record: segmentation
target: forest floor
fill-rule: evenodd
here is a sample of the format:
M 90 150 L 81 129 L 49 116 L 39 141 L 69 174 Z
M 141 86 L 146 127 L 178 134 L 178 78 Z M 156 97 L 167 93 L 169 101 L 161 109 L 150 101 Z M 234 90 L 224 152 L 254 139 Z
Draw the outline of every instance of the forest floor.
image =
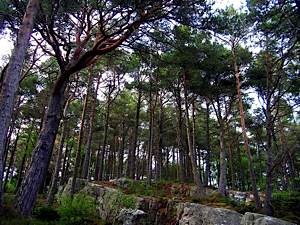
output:
M 82 225 L 103 225 L 107 224 L 98 217 L 96 212 L 91 214 L 89 211 L 94 206 L 87 203 L 81 204 L 69 206 L 65 204 L 62 208 L 57 201 L 51 206 L 47 206 L 45 195 L 39 195 L 32 217 L 22 217 L 15 212 L 13 205 L 15 195 L 11 193 L 6 193 L 4 196 L 4 211 L 0 217 L 0 225 Z M 135 182 L 129 183 L 121 187 L 112 182 L 97 182 L 101 185 L 119 189 L 120 190 L 127 194 L 143 197 L 150 197 L 174 200 L 178 202 L 191 202 L 203 204 L 211 207 L 232 209 L 242 214 L 246 212 L 255 212 L 255 208 L 253 203 L 237 202 L 227 197 L 223 197 L 214 190 L 210 190 L 212 194 L 206 196 L 200 199 L 193 199 L 190 195 L 190 190 L 193 186 L 189 184 L 165 182 L 153 183 L 151 186 L 147 185 L 143 182 Z M 275 192 L 273 195 L 274 216 L 300 225 L 300 192 Z M 87 212 L 88 217 L 73 222 L 61 220 L 61 215 L 62 213 L 70 219 L 78 210 Z M 79 206 L 79 210 L 75 208 Z

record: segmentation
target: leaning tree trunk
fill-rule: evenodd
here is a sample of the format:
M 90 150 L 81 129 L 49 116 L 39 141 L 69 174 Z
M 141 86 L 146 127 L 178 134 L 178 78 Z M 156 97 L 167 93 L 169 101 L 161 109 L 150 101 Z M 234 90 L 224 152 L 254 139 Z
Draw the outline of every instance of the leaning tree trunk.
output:
M 15 155 L 17 148 L 18 141 L 20 136 L 18 131 L 17 135 L 16 133 L 16 138 L 12 149 L 10 155 L 10 157 L 6 172 L 6 175 L 4 181 L 4 188 L 5 190 L 5 185 L 7 184 L 10 173 L 10 171 L 14 162 Z M 13 172 L 12 173 L 13 175 Z
M 66 103 L 65 107 L 64 108 L 63 119 L 61 125 L 62 132 L 61 134 L 59 147 L 57 156 L 54 174 L 53 173 L 50 189 L 47 197 L 47 201 L 48 205 L 51 205 L 53 202 L 55 193 L 56 193 L 58 189 L 59 179 L 59 174 L 61 170 L 61 166 L 63 154 L 63 150 L 67 134 L 67 126 L 66 121 L 67 123 L 66 116 L 67 110 L 69 106 L 69 99 Z
M 251 152 L 249 145 L 249 140 L 245 123 L 245 115 L 242 98 L 240 84 L 240 73 L 237 62 L 236 55 L 235 47 L 233 45 L 232 49 L 233 49 L 232 53 L 233 57 L 234 71 L 235 71 L 236 85 L 239 106 L 240 122 L 242 128 L 242 132 L 244 144 L 244 148 L 245 148 L 248 159 L 248 164 L 251 181 L 253 194 L 255 199 L 256 209 L 260 209 L 261 207 L 260 199 L 258 193 L 255 173 L 254 171 L 253 160 Z
M 23 20 L 21 26 L 19 30 L 15 47 L 13 52 L 8 66 L 5 72 L 3 83 L 1 84 L 0 103 L 0 162 L 0 210 L 2 207 L 2 192 L 3 171 L 4 167 L 3 163 L 4 151 L 5 146 L 4 145 L 6 137 L 7 132 L 10 122 L 12 116 L 16 93 L 18 89 L 20 80 L 22 67 L 29 41 L 32 31 L 35 17 L 38 12 L 39 0 L 29 0 Z
M 41 131 L 37 145 L 33 153 L 32 160 L 29 169 L 25 178 L 22 183 L 21 187 L 18 192 L 16 198 L 16 208 L 21 214 L 26 215 L 30 214 L 34 205 L 40 186 L 41 186 L 47 171 L 52 153 L 54 143 L 59 126 L 61 118 L 64 105 L 65 98 L 64 94 L 68 81 L 68 74 L 62 74 L 57 81 L 49 101 L 48 108 L 45 114 L 44 119 L 43 127 Z

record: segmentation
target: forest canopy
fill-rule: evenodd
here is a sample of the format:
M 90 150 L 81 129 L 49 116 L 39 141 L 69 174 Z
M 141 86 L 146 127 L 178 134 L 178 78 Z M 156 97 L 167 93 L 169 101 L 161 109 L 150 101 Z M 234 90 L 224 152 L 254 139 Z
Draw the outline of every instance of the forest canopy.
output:
M 169 1 L 113 0 L 58 1 L 39 0 L 19 1 L 1 0 L 0 5 L 0 37 L 14 41 L 14 50 L 0 61 L 0 209 L 4 194 L 11 186 L 15 194 L 15 206 L 18 212 L 30 216 L 39 192 L 46 194 L 48 204 L 52 204 L 59 187 L 66 184 L 72 177 L 72 195 L 75 191 L 76 179 L 81 178 L 95 182 L 106 181 L 122 177 L 145 181 L 149 185 L 154 182 L 163 181 L 186 183 L 193 183 L 203 195 L 206 187 L 213 187 L 223 196 L 228 196 L 228 190 L 251 191 L 255 200 L 255 208 L 269 215 L 273 215 L 272 197 L 274 193 L 285 191 L 300 191 L 300 107 L 299 95 L 300 85 L 299 72 L 300 4 L 298 0 L 272 1 L 248 0 L 242 9 L 237 9 L 232 6 L 220 9 L 212 1 L 198 0 Z M 259 198 L 263 191 L 264 199 Z

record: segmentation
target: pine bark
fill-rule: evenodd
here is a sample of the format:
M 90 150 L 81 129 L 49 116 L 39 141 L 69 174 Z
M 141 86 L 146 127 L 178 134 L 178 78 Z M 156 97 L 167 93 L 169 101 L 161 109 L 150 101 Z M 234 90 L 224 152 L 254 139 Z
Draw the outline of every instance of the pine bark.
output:
M 122 137 L 121 144 L 119 148 L 118 159 L 118 176 L 119 178 L 123 176 L 123 168 L 124 160 L 123 162 L 124 154 L 125 143 L 126 133 L 125 126 L 125 122 L 123 119 L 122 124 Z
M 17 148 L 18 141 L 20 136 L 19 135 L 19 131 L 16 136 L 16 137 L 13 148 L 12 149 L 10 155 L 10 157 L 6 172 L 6 175 L 4 181 L 4 188 L 8 181 L 9 176 L 11 172 L 10 171 L 13 165 L 15 157 L 15 155 Z
M 185 165 L 185 157 L 184 151 L 185 151 L 184 147 L 183 134 L 183 127 L 182 108 L 182 99 L 180 93 L 180 88 L 179 86 L 177 91 L 176 89 L 175 92 L 177 107 L 176 114 L 177 112 L 177 130 L 176 128 L 177 134 L 177 143 L 178 149 L 179 167 L 179 179 L 182 183 L 183 182 L 186 180 Z
M 225 134 L 224 125 L 224 121 L 222 121 L 220 125 L 220 132 L 219 136 L 220 146 L 220 168 L 219 181 L 218 190 L 221 195 L 225 196 L 227 193 L 226 187 L 227 185 L 227 175 L 226 177 L 227 169 L 226 155 L 225 144 Z
M 59 181 L 59 172 L 61 171 L 61 167 L 63 154 L 63 149 L 65 144 L 65 140 L 67 136 L 67 121 L 66 116 L 67 110 L 69 106 L 69 99 L 66 103 L 65 107 L 64 108 L 63 119 L 61 123 L 61 127 L 62 131 L 60 139 L 60 142 L 57 156 L 54 173 L 52 177 L 51 184 L 47 198 L 47 204 L 50 205 L 52 204 L 54 200 L 54 196 L 58 189 Z
M 89 170 L 91 155 L 91 147 L 93 136 L 94 120 L 96 111 L 97 101 L 97 95 L 100 83 L 100 80 L 101 76 L 99 76 L 97 80 L 96 88 L 93 94 L 93 98 L 92 109 L 91 114 L 89 118 L 88 133 L 87 142 L 85 150 L 85 155 L 83 163 L 82 176 L 82 178 L 87 179 L 89 179 Z
M 210 184 L 211 176 L 211 154 L 210 137 L 210 118 L 209 103 L 210 102 L 206 101 L 206 143 L 207 153 L 205 159 L 205 174 L 204 185 L 207 186 Z
M 29 40 L 33 29 L 34 19 L 38 12 L 39 0 L 29 0 L 24 17 L 23 18 L 21 26 L 19 30 L 16 43 L 8 66 L 5 72 L 3 83 L 1 84 L 0 103 L 0 163 L 0 211 L 2 207 L 3 185 L 3 173 L 4 165 L 3 165 L 5 142 L 6 136 L 12 115 L 15 101 L 15 96 L 17 92 L 19 86 L 19 82 L 21 77 L 21 72 L 27 48 L 29 44 Z
M 87 92 L 85 96 L 83 106 L 80 123 L 80 127 L 78 137 L 78 141 L 76 150 L 76 154 L 75 163 L 73 171 L 73 177 L 71 187 L 71 196 L 75 193 L 76 179 L 78 178 L 80 170 L 81 156 L 81 149 L 84 131 L 85 118 L 86 118 L 88 103 L 89 96 L 93 78 L 92 73 L 89 73 L 88 83 L 87 88 Z
M 150 77 L 150 84 L 149 103 L 149 131 L 148 146 L 148 150 L 147 169 L 147 184 L 149 185 L 151 184 L 152 174 L 152 167 L 153 141 L 153 131 L 154 113 L 153 101 L 152 86 L 152 80 Z
M 273 140 L 272 136 L 273 130 L 273 119 L 271 105 L 271 99 L 272 97 L 271 88 L 272 77 L 270 65 L 269 54 L 267 53 L 265 54 L 266 76 L 266 89 L 267 87 L 266 96 L 266 107 L 265 111 L 266 121 L 267 145 L 266 151 L 267 153 L 267 160 L 266 164 L 267 168 L 266 173 L 267 171 L 266 178 L 266 188 L 265 195 L 264 210 L 267 215 L 273 215 L 274 211 L 271 203 L 272 196 L 272 192 L 273 170 Z
M 132 151 L 130 155 L 130 159 L 128 159 L 129 161 L 128 160 L 129 177 L 133 179 L 135 178 L 136 159 L 136 157 L 138 136 L 139 126 L 140 111 L 141 105 L 141 101 L 142 95 L 140 89 L 138 91 L 138 96 L 136 108 L 135 123 L 134 134 Z
M 110 115 L 111 97 L 111 86 L 109 86 L 109 93 L 107 101 L 107 105 L 105 115 L 104 134 L 102 149 L 99 148 L 97 155 L 95 169 L 95 179 L 98 180 L 103 180 L 104 176 L 104 169 L 105 155 L 107 142 L 108 134 L 109 119 Z
M 186 130 L 187 134 L 188 150 L 191 164 L 192 168 L 193 178 L 195 184 L 198 192 L 202 194 L 203 194 L 203 187 L 202 183 L 200 179 L 200 175 L 198 169 L 197 169 L 195 153 L 195 149 L 193 149 L 193 145 L 191 137 L 190 124 L 189 114 L 188 97 L 187 86 L 186 75 L 185 73 L 183 78 L 184 92 L 184 98 L 185 110 Z
M 49 101 L 48 108 L 45 114 L 44 119 L 43 125 L 38 141 L 37 145 L 33 153 L 32 160 L 29 169 L 25 178 L 17 194 L 16 199 L 16 209 L 23 215 L 29 215 L 34 205 L 40 187 L 42 183 L 47 172 L 56 136 L 59 126 L 64 106 L 65 98 L 64 94 L 68 81 L 68 74 L 61 74 L 55 85 L 51 96 Z
M 256 176 L 254 171 L 253 160 L 251 152 L 249 145 L 249 140 L 245 123 L 245 115 L 242 97 L 241 90 L 240 77 L 240 73 L 239 68 L 237 63 L 237 59 L 235 46 L 232 46 L 232 52 L 234 69 L 236 81 L 236 85 L 238 100 L 239 105 L 240 123 L 241 125 L 244 144 L 244 147 L 248 158 L 248 162 L 250 177 L 251 178 L 252 190 L 254 196 L 256 207 L 256 209 L 260 209 L 261 207 L 260 199 L 258 193 L 256 181 Z

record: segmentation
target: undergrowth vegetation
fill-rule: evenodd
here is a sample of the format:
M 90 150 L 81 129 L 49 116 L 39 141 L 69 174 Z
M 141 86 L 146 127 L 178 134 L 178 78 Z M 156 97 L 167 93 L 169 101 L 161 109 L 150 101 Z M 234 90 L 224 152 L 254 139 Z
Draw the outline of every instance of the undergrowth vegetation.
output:
M 44 198 L 39 198 L 38 204 L 34 209 L 31 217 L 24 217 L 19 215 L 14 209 L 13 204 L 14 194 L 6 194 L 4 197 L 4 211 L 0 217 L 0 225 L 103 225 L 107 224 L 97 216 L 95 200 L 91 197 L 80 193 L 81 194 L 75 194 L 73 197 L 64 195 L 58 199 L 58 205 L 52 206 L 47 206 Z

